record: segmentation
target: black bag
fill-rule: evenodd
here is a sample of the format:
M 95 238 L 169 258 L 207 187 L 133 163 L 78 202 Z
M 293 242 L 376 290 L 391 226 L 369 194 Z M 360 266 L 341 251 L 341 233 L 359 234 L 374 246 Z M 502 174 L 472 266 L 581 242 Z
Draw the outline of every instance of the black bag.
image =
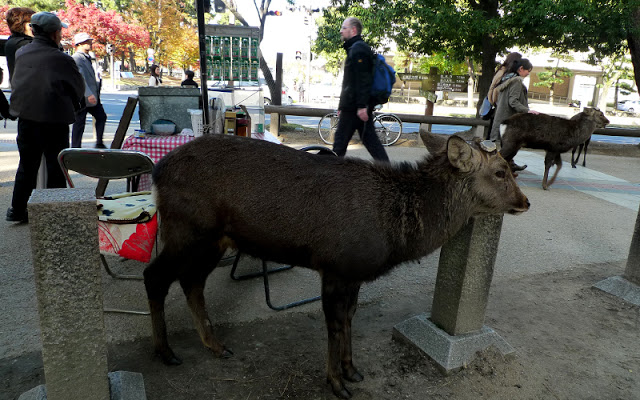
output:
M 495 105 L 493 105 L 489 102 L 488 97 L 484 97 L 486 98 L 484 99 L 479 113 L 480 117 L 484 120 L 488 120 L 492 119 L 496 109 Z

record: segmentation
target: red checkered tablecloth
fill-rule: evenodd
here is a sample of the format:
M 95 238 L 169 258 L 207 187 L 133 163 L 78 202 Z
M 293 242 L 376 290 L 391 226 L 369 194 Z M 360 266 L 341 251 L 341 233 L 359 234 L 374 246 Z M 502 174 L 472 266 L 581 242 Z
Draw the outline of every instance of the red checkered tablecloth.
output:
M 140 151 L 146 154 L 156 163 L 165 155 L 175 148 L 196 138 L 192 136 L 182 135 L 172 135 L 170 136 L 147 136 L 144 138 L 136 138 L 133 136 L 128 136 L 125 140 L 122 146 L 122 150 L 129 150 Z M 138 189 L 140 191 L 150 190 L 152 184 L 150 175 L 146 174 L 141 177 Z

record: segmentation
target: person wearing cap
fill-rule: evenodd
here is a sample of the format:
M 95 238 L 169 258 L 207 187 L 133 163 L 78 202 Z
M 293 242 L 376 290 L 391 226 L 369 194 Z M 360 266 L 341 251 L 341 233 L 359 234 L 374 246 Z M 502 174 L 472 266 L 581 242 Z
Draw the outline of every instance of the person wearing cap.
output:
M 55 14 L 48 12 L 38 12 L 31 17 L 31 25 L 34 35 L 33 41 L 16 51 L 15 69 L 12 78 L 12 94 L 10 100 L 10 113 L 18 118 L 18 129 L 17 142 L 20 158 L 15 180 L 11 207 L 7 211 L 6 220 L 17 222 L 28 222 L 27 203 L 32 191 L 36 187 L 39 165 L 44 154 L 47 170 L 47 188 L 66 188 L 66 180 L 57 161 L 57 156 L 62 149 L 69 147 L 69 124 L 75 122 L 75 112 L 80 109 L 80 102 L 84 95 L 84 81 L 73 58 L 61 51 L 59 47 L 62 37 L 62 28 L 66 27 Z
M 95 71 L 92 65 L 91 56 L 88 54 L 92 47 L 93 39 L 86 33 L 82 32 L 74 35 L 74 43 L 76 51 L 72 56 L 85 82 L 85 90 L 84 97 L 86 107 L 82 109 L 76 114 L 76 118 L 72 128 L 72 135 L 71 146 L 77 148 L 82 147 L 82 138 L 85 128 L 87 113 L 91 114 L 95 122 L 96 136 L 96 148 L 107 148 L 103 143 L 103 137 L 107 116 L 100 101 L 100 89 L 101 83 L 97 80 Z

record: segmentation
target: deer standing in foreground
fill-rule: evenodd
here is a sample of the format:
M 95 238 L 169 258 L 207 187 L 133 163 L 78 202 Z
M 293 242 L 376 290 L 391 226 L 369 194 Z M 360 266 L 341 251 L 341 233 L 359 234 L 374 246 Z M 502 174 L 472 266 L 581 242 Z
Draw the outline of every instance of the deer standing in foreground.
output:
M 545 191 L 553 184 L 562 166 L 561 154 L 568 151 L 590 139 L 592 134 L 595 129 L 604 127 L 609 121 L 600 110 L 592 108 L 585 108 L 583 112 L 576 114 L 570 120 L 545 114 L 533 114 L 527 113 L 517 114 L 504 121 L 500 127 L 502 146 L 500 153 L 510 163 L 521 147 L 545 150 L 545 169 L 542 186 Z M 552 177 L 548 182 L 549 168 L 555 164 L 556 168 Z
M 164 245 L 160 255 L 143 271 L 152 319 L 154 349 L 166 364 L 181 364 L 168 344 L 164 308 L 165 297 L 172 282 L 178 280 L 185 294 L 198 332 L 204 345 L 221 358 L 233 354 L 215 336 L 206 310 L 203 291 L 206 279 L 229 246 L 235 247 L 243 253 L 266 260 L 314 269 L 320 273 L 322 282 L 322 302 L 328 334 L 327 378 L 335 395 L 341 398 L 351 398 L 343 379 L 356 383 L 364 378 L 352 363 L 351 325 L 361 284 L 378 278 L 405 261 L 417 260 L 439 248 L 472 217 L 485 214 L 520 213 L 529 210 L 529 202 L 516 183 L 505 160 L 498 153 L 481 150 L 479 143 L 469 144 L 459 137 L 450 137 L 439 153 L 430 155 L 416 165 L 407 163 L 394 165 L 363 160 L 314 155 L 265 141 L 221 135 L 208 135 L 181 146 L 162 159 L 155 167 L 153 177 Z

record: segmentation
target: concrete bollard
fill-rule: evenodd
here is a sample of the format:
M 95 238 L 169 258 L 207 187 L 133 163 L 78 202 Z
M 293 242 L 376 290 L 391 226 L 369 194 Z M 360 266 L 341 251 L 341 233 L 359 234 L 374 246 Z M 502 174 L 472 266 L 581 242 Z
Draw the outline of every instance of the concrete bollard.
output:
M 637 216 L 629 252 L 625 271 L 623 276 L 613 276 L 597 283 L 593 286 L 596 288 L 620 298 L 635 305 L 640 306 L 640 208 Z
M 44 372 L 48 400 L 110 399 L 107 363 L 106 339 L 103 314 L 102 277 L 100 271 L 96 202 L 93 189 L 50 189 L 34 191 L 28 205 L 30 232 L 43 351 Z
M 422 314 L 402 322 L 394 327 L 393 337 L 417 347 L 435 361 L 446 373 L 457 370 L 475 358 L 476 352 L 493 345 L 504 355 L 514 352 L 513 348 L 490 328 L 483 325 L 503 219 L 502 215 L 481 217 L 474 218 L 442 247 L 431 314 Z
M 630 246 L 626 267 L 625 271 L 624 276 L 627 280 L 636 285 L 640 285 L 640 209 L 639 209 Z

